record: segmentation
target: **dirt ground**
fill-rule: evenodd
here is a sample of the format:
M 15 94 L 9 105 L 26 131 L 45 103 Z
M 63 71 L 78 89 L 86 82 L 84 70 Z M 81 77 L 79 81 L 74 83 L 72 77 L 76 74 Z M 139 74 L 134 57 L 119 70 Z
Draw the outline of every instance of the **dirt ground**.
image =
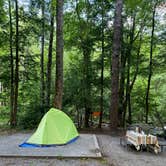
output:
M 114 136 L 106 134 L 102 133 L 104 134 L 96 134 L 99 144 L 102 153 L 104 157 L 101 159 L 93 159 L 83 158 L 79 159 L 73 158 L 64 158 L 62 157 L 57 159 L 39 158 L 9 158 L 1 157 L 0 160 L 0 166 L 134 166 L 165 166 L 166 160 L 166 151 L 157 155 L 153 153 L 149 152 L 137 152 L 133 149 L 126 150 L 128 149 L 125 148 L 120 146 L 119 141 L 120 137 L 118 136 Z

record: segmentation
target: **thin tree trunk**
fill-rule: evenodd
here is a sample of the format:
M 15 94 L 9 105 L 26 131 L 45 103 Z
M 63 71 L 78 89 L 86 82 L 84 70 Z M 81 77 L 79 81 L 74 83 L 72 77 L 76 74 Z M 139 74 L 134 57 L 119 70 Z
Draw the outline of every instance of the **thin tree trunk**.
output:
M 109 126 L 113 129 L 117 129 L 118 125 L 118 117 L 119 93 L 119 59 L 121 47 L 121 38 L 122 18 L 122 14 L 123 0 L 116 0 L 115 16 L 114 25 L 113 45 L 112 52 L 112 64 L 111 81 L 111 98 L 110 115 L 110 120 L 111 126 Z
M 154 5 L 152 19 L 152 28 L 151 35 L 150 50 L 150 55 L 149 70 L 148 83 L 147 87 L 146 96 L 146 106 L 145 104 L 146 113 L 145 122 L 148 123 L 149 106 L 149 98 L 150 86 L 151 82 L 152 70 L 153 52 L 154 40 L 154 36 L 155 20 L 155 15 L 157 3 Z
M 10 32 L 10 42 L 9 40 L 10 48 L 10 73 L 11 71 L 10 76 L 10 124 L 12 127 L 13 115 L 13 111 L 14 95 L 14 71 L 13 56 L 13 52 L 12 47 L 13 41 L 12 43 L 13 37 L 13 33 L 12 22 L 11 7 L 11 2 L 12 1 L 8 0 L 9 10 L 9 16 Z
M 140 53 L 142 42 L 142 34 L 143 36 L 142 31 L 140 35 L 138 50 L 137 51 L 137 58 L 136 67 L 133 79 L 130 85 L 130 94 L 132 90 L 137 77 L 139 69 L 140 57 Z
M 57 29 L 56 34 L 56 75 L 55 92 L 54 107 L 59 108 L 57 109 L 62 109 L 62 105 L 63 87 L 63 44 L 64 46 L 63 41 L 63 2 L 64 4 L 63 0 L 57 0 L 56 9 L 56 25 Z
M 91 90 L 90 75 L 90 70 L 91 66 L 90 61 L 91 48 L 90 50 L 86 44 L 85 43 L 82 49 L 83 49 L 83 53 L 84 59 L 83 57 L 84 71 L 84 79 L 83 77 L 84 83 L 84 97 L 85 113 L 85 126 L 86 128 L 89 127 L 89 120 L 91 112 Z
M 45 87 L 44 82 L 44 47 L 45 43 L 44 45 L 45 37 L 45 2 L 46 1 L 42 0 L 41 9 L 42 7 L 41 11 L 42 9 L 42 27 L 41 42 L 41 53 L 40 57 L 41 55 L 40 60 L 40 71 L 41 69 L 40 74 L 41 78 L 40 83 L 41 83 L 40 87 L 41 85 L 40 90 L 40 99 L 41 97 L 40 102 L 41 102 L 40 104 L 42 109 L 43 109 L 44 103 L 44 95 L 45 97 L 44 92 Z
M 127 63 L 127 79 L 126 94 L 126 104 L 128 105 L 126 105 L 128 109 L 128 121 L 130 125 L 131 123 L 131 112 L 130 97 L 130 56 L 132 55 L 128 54 Z
M 18 2 L 19 1 L 15 0 L 15 6 L 16 10 L 15 8 L 16 20 L 16 42 L 15 40 L 16 46 L 16 53 L 15 68 L 15 81 L 14 96 L 13 111 L 13 117 L 11 121 L 11 126 L 13 126 L 13 127 L 17 125 L 17 112 L 18 106 L 17 108 L 18 102 L 18 94 L 19 78 L 19 32 L 18 25 L 19 21 L 18 10 Z
M 131 57 L 132 53 L 131 52 L 133 48 L 134 37 L 135 27 L 135 19 L 136 15 L 134 12 L 132 27 L 130 35 L 130 42 L 128 50 L 128 56 L 127 61 L 128 65 L 127 70 L 127 93 L 126 97 L 128 110 L 128 121 L 130 125 L 132 123 L 132 119 L 131 104 L 131 95 L 130 91 L 131 93 L 130 88 L 130 73 L 131 61 Z
M 0 93 L 4 92 L 3 91 L 2 81 L 1 83 L 0 81 Z M 1 100 L 0 102 L 0 106 L 3 106 L 3 102 Z
M 50 105 L 50 100 L 51 84 L 51 74 L 52 70 L 51 72 L 52 62 L 52 51 L 53 43 L 54 27 L 54 1 L 52 0 L 51 15 L 50 33 L 49 45 L 48 56 L 47 70 L 46 85 L 47 90 L 46 97 L 46 104 L 48 108 Z
M 85 100 L 84 102 L 85 106 L 85 127 L 89 127 L 89 122 L 91 114 L 92 107 L 91 102 L 91 80 L 90 82 L 91 74 L 91 48 L 92 48 L 90 44 L 91 40 L 90 42 L 88 37 L 87 35 L 85 39 L 82 39 L 82 47 L 84 59 L 83 58 L 84 68 L 84 82 L 85 86 L 84 90 L 85 94 L 84 96 Z M 89 0 L 85 0 L 86 8 L 87 17 L 86 18 L 86 23 L 90 24 L 91 25 L 91 20 L 89 20 L 90 18 L 90 4 Z M 91 29 L 91 27 L 90 25 L 89 28 L 90 29 Z M 90 33 L 91 30 L 90 30 L 89 30 Z
M 100 113 L 99 124 L 99 128 L 101 128 L 103 115 L 103 91 L 104 77 L 104 7 L 103 3 L 104 3 L 102 0 L 102 30 L 101 32 L 102 36 L 101 34 L 102 38 L 102 46 L 101 61 L 101 74 L 100 83 L 101 87 L 100 92 Z

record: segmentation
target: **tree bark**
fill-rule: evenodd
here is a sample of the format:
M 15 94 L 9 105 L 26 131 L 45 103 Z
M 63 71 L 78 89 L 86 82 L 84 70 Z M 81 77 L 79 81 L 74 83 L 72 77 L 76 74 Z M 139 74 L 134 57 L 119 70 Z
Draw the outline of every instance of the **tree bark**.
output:
M 121 38 L 122 18 L 122 14 L 123 0 L 116 0 L 115 16 L 114 25 L 113 43 L 112 54 L 112 64 L 111 81 L 111 98 L 110 115 L 110 119 L 111 129 L 117 129 L 118 125 L 118 114 L 119 96 L 119 76 L 119 59 L 121 47 Z
M 92 45 L 92 41 L 90 37 L 86 35 L 86 39 L 84 36 L 82 39 L 82 47 L 84 59 L 83 58 L 84 72 L 84 88 L 85 96 L 84 94 L 85 102 L 84 100 L 85 108 L 85 126 L 86 128 L 89 127 L 89 121 L 92 110 L 91 95 L 91 57 Z M 89 0 L 85 0 L 86 8 L 87 17 L 86 18 L 86 24 L 89 24 L 89 32 L 91 32 L 91 25 L 90 12 L 91 6 Z M 86 28 L 85 32 L 87 30 Z
M 89 127 L 89 120 L 91 112 L 91 84 L 90 80 L 91 74 L 90 76 L 91 64 L 90 56 L 91 52 L 91 48 L 88 48 L 87 41 L 83 44 L 82 43 L 83 54 L 84 58 L 83 56 L 83 65 L 84 63 L 83 71 L 84 69 L 83 74 L 84 74 L 83 79 L 84 83 L 83 81 L 84 91 L 84 99 L 85 115 L 85 126 L 86 128 Z
M 45 96 L 44 92 L 45 88 L 44 81 L 44 47 L 45 43 L 44 45 L 45 39 L 45 2 L 46 1 L 42 0 L 41 8 L 42 12 L 42 25 L 41 40 L 41 48 L 40 63 L 40 78 L 41 76 L 40 80 L 41 78 L 40 82 L 41 86 L 40 84 L 40 102 L 41 102 L 40 104 L 42 109 L 43 109 L 44 103 L 44 96 Z
M 50 29 L 50 34 L 49 43 L 48 58 L 47 69 L 46 84 L 46 106 L 49 107 L 50 105 L 50 100 L 51 84 L 51 76 L 52 70 L 51 72 L 52 62 L 52 51 L 53 43 L 54 27 L 54 15 L 55 17 L 54 11 L 55 9 L 54 4 L 54 0 L 52 0 L 51 14 Z
M 3 86 L 1 82 L 0 83 L 0 93 L 4 92 L 3 91 Z M 0 106 L 3 106 L 3 102 L 0 101 Z
M 149 68 L 148 83 L 147 87 L 146 96 L 146 103 L 145 107 L 146 113 L 145 122 L 148 123 L 149 106 L 149 95 L 151 82 L 152 72 L 153 55 L 153 53 L 154 40 L 154 36 L 155 20 L 155 14 L 156 10 L 157 2 L 156 2 L 153 9 L 152 20 L 152 27 L 151 36 L 150 49 L 150 53 Z
M 103 94 L 104 78 L 104 4 L 103 4 L 104 2 L 102 1 L 102 25 L 101 36 L 102 42 L 101 46 L 102 50 L 101 55 L 101 71 L 100 84 L 101 88 L 100 86 L 100 113 L 99 124 L 99 128 L 101 128 L 103 115 Z
M 62 109 L 62 105 L 63 87 L 63 44 L 64 46 L 63 41 L 63 2 L 64 4 L 63 0 L 57 0 L 56 9 L 56 28 L 57 26 L 56 35 L 56 73 L 55 90 L 54 107 L 60 109 Z
M 18 95 L 19 79 L 19 30 L 18 25 L 19 27 L 18 22 L 19 24 L 18 8 L 18 2 L 19 1 L 15 0 L 15 7 L 16 23 L 16 40 L 15 42 L 16 46 L 15 44 L 16 48 L 16 52 L 15 67 L 15 78 L 14 82 L 15 84 L 14 91 L 14 95 L 13 110 L 13 116 L 11 120 L 11 126 L 13 127 L 17 125 L 17 112 L 18 106 L 17 108 L 18 102 Z
M 9 10 L 9 18 L 10 34 L 10 39 L 9 43 L 10 47 L 10 124 L 12 127 L 13 115 L 13 111 L 14 95 L 14 71 L 13 56 L 13 48 L 12 50 L 13 40 L 12 42 L 13 38 L 13 34 L 12 21 L 11 6 L 11 2 L 12 1 L 8 0 Z
M 126 50 L 124 50 L 125 46 L 123 46 L 123 42 L 122 41 L 122 46 L 121 59 L 120 74 L 120 81 L 119 96 L 119 113 L 118 111 L 119 115 L 118 117 L 119 119 L 119 124 L 120 126 L 124 126 L 123 123 L 124 125 L 123 121 L 124 123 L 123 119 L 123 115 L 125 111 L 124 110 L 125 106 L 124 108 L 125 95 L 124 97 L 125 93 L 125 76 L 126 62 L 127 58 L 126 54 Z
M 132 123 L 132 119 L 131 104 L 131 95 L 130 91 L 131 93 L 130 86 L 130 73 L 131 61 L 131 57 L 132 53 L 131 52 L 133 48 L 134 37 L 135 27 L 135 16 L 136 18 L 135 12 L 133 16 L 132 28 L 130 34 L 130 41 L 128 50 L 127 55 L 128 53 L 127 62 L 128 66 L 127 67 L 127 85 L 126 92 L 126 96 L 128 111 L 128 123 L 130 124 Z

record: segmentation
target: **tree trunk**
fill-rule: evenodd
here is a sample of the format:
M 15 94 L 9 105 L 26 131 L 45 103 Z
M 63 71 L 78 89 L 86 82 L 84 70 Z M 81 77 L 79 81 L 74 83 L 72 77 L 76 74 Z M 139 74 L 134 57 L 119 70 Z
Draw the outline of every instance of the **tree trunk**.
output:
M 124 48 L 126 47 L 122 45 L 121 59 L 120 74 L 120 81 L 119 96 L 119 112 L 118 110 L 119 115 L 118 117 L 119 121 L 119 125 L 122 126 L 123 126 L 123 116 L 125 109 L 124 110 L 125 106 L 124 108 L 125 95 L 124 97 L 125 93 L 125 74 L 126 62 L 127 58 Z
M 85 115 L 85 126 L 86 128 L 89 127 L 89 120 L 91 112 L 91 85 L 90 80 L 91 74 L 90 76 L 91 64 L 90 56 L 91 52 L 91 48 L 88 48 L 87 42 L 85 42 L 82 47 L 83 51 L 83 57 L 84 55 L 83 61 L 84 69 L 83 73 L 84 75 L 83 79 L 84 83 L 83 81 L 84 89 L 84 99 Z
M 136 18 L 135 12 L 133 16 L 132 28 L 130 34 L 130 41 L 128 50 L 127 55 L 128 53 L 127 62 L 128 66 L 127 67 L 127 85 L 126 98 L 127 102 L 128 114 L 128 123 L 130 124 L 132 123 L 132 119 L 131 106 L 131 95 L 130 91 L 131 93 L 130 86 L 130 73 L 131 61 L 131 57 L 132 53 L 131 52 L 133 48 L 134 37 L 135 27 L 135 16 Z
M 16 53 L 15 68 L 15 79 L 14 83 L 15 81 L 14 94 L 13 110 L 13 116 L 11 120 L 11 126 L 13 126 L 13 127 L 17 125 L 17 112 L 18 106 L 17 108 L 18 102 L 18 94 L 19 78 L 19 33 L 18 24 L 19 20 L 18 11 L 18 2 L 19 1 L 15 0 L 15 6 L 16 10 L 15 8 L 16 20 L 16 42 L 15 40 L 16 48 Z
M 13 38 L 13 34 L 12 21 L 11 6 L 11 2 L 12 1 L 8 0 L 9 10 L 9 16 L 10 32 L 10 42 L 9 40 L 10 48 L 10 73 L 11 71 L 10 76 L 10 124 L 12 127 L 13 115 L 13 111 L 14 95 L 14 71 L 13 56 L 13 52 L 12 48 L 13 40 L 12 42 Z
M 63 41 L 63 0 L 57 0 L 56 9 L 56 29 L 57 27 L 56 34 L 56 77 L 55 90 L 54 107 L 59 108 L 57 109 L 62 109 L 62 105 L 63 87 L 63 44 L 64 46 Z
M 52 51 L 53 43 L 54 27 L 54 12 L 55 8 L 54 5 L 54 0 L 52 0 L 51 15 L 50 31 L 49 45 L 48 56 L 47 70 L 46 83 L 46 106 L 49 107 L 50 105 L 50 100 L 51 84 L 51 75 L 52 59 Z
M 121 35 L 122 21 L 121 23 L 122 18 L 122 14 L 123 0 L 116 0 L 115 16 L 114 25 L 113 43 L 112 54 L 112 64 L 111 81 L 111 98 L 110 115 L 110 119 L 111 129 L 117 129 L 118 125 L 118 114 L 119 96 L 118 92 L 119 88 L 119 59 L 121 47 Z
M 44 92 L 45 87 L 44 82 L 44 47 L 45 43 L 44 45 L 45 39 L 45 2 L 46 1 L 42 0 L 41 9 L 42 7 L 41 11 L 42 9 L 42 25 L 41 40 L 41 53 L 40 57 L 41 55 L 40 60 L 40 71 L 41 69 L 40 74 L 41 78 L 40 83 L 41 84 L 40 87 L 40 102 L 41 102 L 40 104 L 42 109 L 43 109 L 44 103 L 44 95 L 45 97 Z
M 104 7 L 103 3 L 104 3 L 102 0 L 102 27 L 101 34 L 102 40 L 102 44 L 101 49 L 102 47 L 101 58 L 101 71 L 100 86 L 101 86 L 100 89 L 101 87 L 100 92 L 100 113 L 99 124 L 99 128 L 101 128 L 103 115 L 103 94 L 104 78 Z
M 0 84 L 0 94 L 3 93 L 3 86 L 1 81 Z M 3 106 L 4 103 L 2 102 L 4 101 L 0 101 L 0 106 Z
M 139 44 L 137 52 L 137 58 L 136 67 L 133 79 L 130 85 L 130 94 L 132 90 L 137 77 L 139 68 L 140 58 L 140 53 L 142 42 L 142 35 L 143 35 L 141 31 L 139 42 Z
M 150 55 L 149 70 L 148 83 L 147 87 L 146 96 L 146 106 L 145 104 L 146 113 L 145 122 L 148 123 L 149 106 L 149 98 L 150 86 L 151 82 L 152 70 L 153 52 L 154 40 L 154 36 L 155 20 L 155 15 L 157 3 L 154 5 L 152 19 L 152 28 L 151 35 L 150 50 Z

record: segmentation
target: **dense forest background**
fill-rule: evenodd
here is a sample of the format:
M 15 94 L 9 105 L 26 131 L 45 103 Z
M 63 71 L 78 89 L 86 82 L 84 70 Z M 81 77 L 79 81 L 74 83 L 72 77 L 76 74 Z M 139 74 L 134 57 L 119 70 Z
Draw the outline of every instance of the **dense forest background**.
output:
M 24 128 L 32 128 L 37 125 L 43 115 L 52 107 L 56 107 L 61 109 L 69 115 L 79 127 L 88 127 L 93 124 L 97 124 L 98 128 L 102 126 L 102 122 L 107 123 L 111 123 L 115 120 L 113 127 L 122 126 L 134 123 L 146 123 L 163 126 L 166 121 L 166 32 L 166 4 L 165 0 L 101 0 L 65 0 L 64 2 L 61 0 L 0 0 L 0 125 L 20 126 Z

